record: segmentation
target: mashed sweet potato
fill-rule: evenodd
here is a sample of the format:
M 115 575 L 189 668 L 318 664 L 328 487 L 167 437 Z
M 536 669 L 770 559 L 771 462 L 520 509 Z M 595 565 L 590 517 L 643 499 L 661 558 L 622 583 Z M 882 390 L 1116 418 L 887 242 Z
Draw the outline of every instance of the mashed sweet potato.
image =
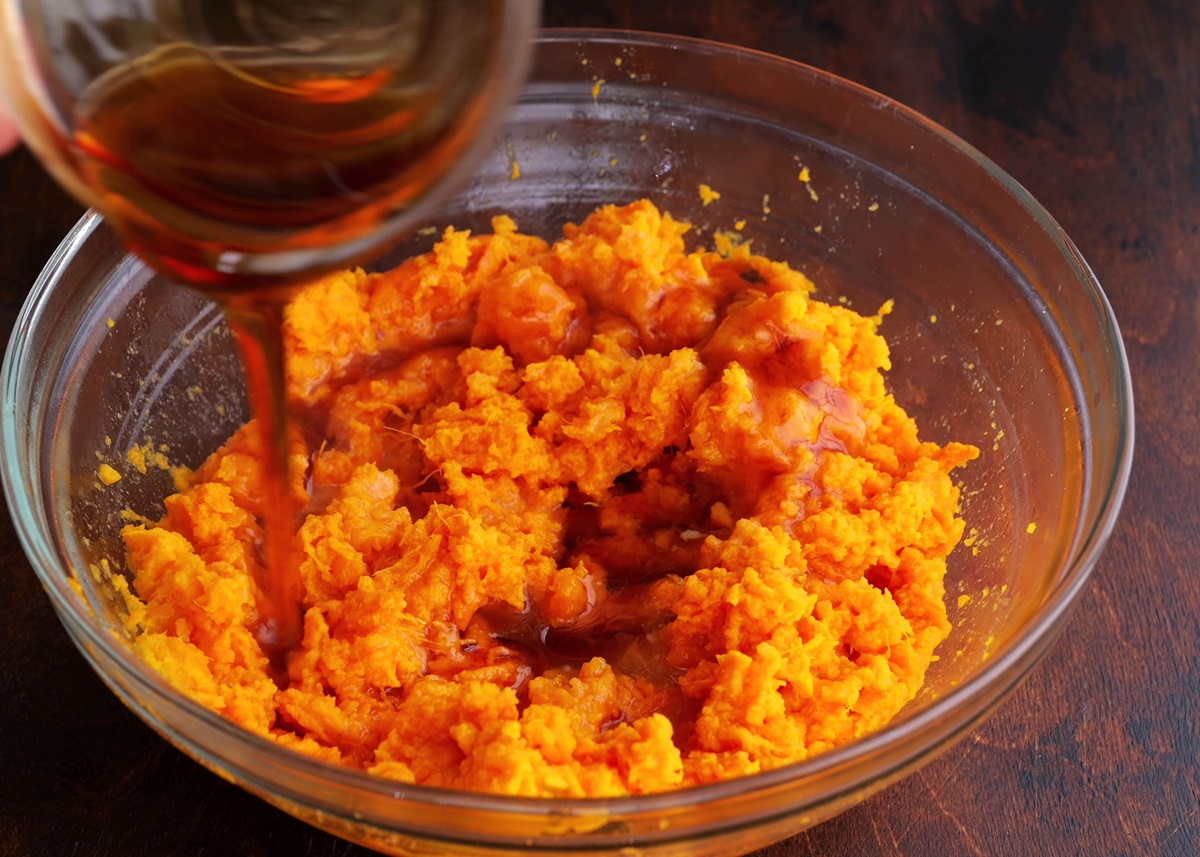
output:
M 921 443 L 915 425 L 884 388 L 889 355 L 875 318 L 811 299 L 812 283 L 789 267 L 748 253 L 684 252 L 684 225 L 645 202 L 600 209 L 554 244 L 518 233 L 510 218 L 496 218 L 492 236 L 448 230 L 434 250 L 385 274 L 339 273 L 297 297 L 288 310 L 289 396 L 300 417 L 293 435 L 294 491 L 307 510 L 293 547 L 303 587 L 304 637 L 280 676 L 256 641 L 261 459 L 257 432 L 243 428 L 197 471 L 158 524 L 123 530 L 136 606 L 131 617 L 140 654 L 181 690 L 247 729 L 309 754 L 397 780 L 518 795 L 571 796 L 646 793 L 745 775 L 806 758 L 883 726 L 918 690 L 935 649 L 949 632 L 943 586 L 946 557 L 963 533 L 950 471 L 978 454 L 969 445 Z

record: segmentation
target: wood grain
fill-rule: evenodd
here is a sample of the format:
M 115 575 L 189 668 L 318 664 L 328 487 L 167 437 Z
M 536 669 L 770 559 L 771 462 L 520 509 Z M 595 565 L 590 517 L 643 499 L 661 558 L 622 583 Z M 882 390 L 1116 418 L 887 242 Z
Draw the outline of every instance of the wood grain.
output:
M 774 857 L 821 855 L 1196 855 L 1200 846 L 1200 395 L 1200 7 L 1188 0 L 1044 0 L 931 0 L 658 2 L 547 0 L 544 20 L 550 25 L 626 27 L 717 39 L 781 54 L 854 79 L 919 109 L 970 141 L 1023 183 L 1058 219 L 1105 285 L 1128 347 L 1138 408 L 1138 450 L 1124 513 L 1068 631 L 1044 663 L 998 713 L 966 741 L 923 770 L 822 826 L 761 853 Z M 0 601 L 6 608 L 0 639 L 0 855 L 367 855 L 365 851 L 313 830 L 216 778 L 161 741 L 109 693 L 77 654 L 53 614 L 4 515 L 0 528 Z M 0 159 L 0 324 L 5 342 L 20 304 L 45 260 L 80 211 L 24 152 Z

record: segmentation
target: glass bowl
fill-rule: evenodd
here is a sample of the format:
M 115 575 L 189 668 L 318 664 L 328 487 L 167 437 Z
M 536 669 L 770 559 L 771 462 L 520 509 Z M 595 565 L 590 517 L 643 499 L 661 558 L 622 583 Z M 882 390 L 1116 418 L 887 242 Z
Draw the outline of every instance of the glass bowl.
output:
M 799 64 L 732 47 L 680 38 L 607 31 L 548 31 L 540 39 L 533 76 L 491 152 L 465 188 L 380 266 L 428 249 L 445 224 L 485 231 L 493 213 L 511 212 L 523 230 L 550 237 L 600 204 L 646 197 L 695 226 L 688 239 L 698 246 L 731 229 L 763 254 L 787 261 L 814 279 L 820 297 L 872 313 L 888 298 L 896 305 L 881 327 L 893 350 L 890 387 L 930 440 L 974 442 L 984 454 L 961 472 L 969 539 L 951 556 L 947 585 L 952 632 L 920 693 L 886 729 L 796 765 L 720 784 L 644 797 L 584 800 L 516 799 L 409 786 L 326 764 L 253 736 L 178 694 L 132 653 L 123 636 L 110 575 L 121 567 L 121 510 L 156 517 L 171 486 L 170 473 L 150 466 L 144 476 L 123 464 L 127 449 L 152 443 L 174 462 L 195 466 L 246 418 L 245 399 L 232 341 L 213 303 L 163 282 L 123 250 L 94 213 L 83 218 L 51 259 L 18 319 L 3 369 L 3 474 L 8 500 L 29 558 L 76 645 L 117 696 L 168 740 L 225 778 L 320 828 L 391 853 L 517 854 L 526 852 L 721 855 L 746 852 L 794 834 L 862 800 L 952 746 L 1006 698 L 1060 633 L 1113 526 L 1130 470 L 1134 415 L 1127 365 L 1114 318 L 1096 280 L 1058 225 L 1018 184 L 969 146 L 917 114 L 873 92 Z M 111 487 L 100 484 L 96 468 L 109 461 L 127 475 Z M 702 200 L 702 182 L 720 195 Z

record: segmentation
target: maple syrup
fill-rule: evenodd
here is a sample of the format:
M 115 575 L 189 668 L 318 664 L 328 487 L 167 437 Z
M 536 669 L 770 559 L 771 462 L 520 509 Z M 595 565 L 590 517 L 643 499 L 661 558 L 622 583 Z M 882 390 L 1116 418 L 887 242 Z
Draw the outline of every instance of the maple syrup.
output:
M 481 59 L 459 70 L 455 80 L 415 86 L 399 70 L 384 68 L 348 77 L 253 65 L 235 66 L 192 45 L 168 45 L 99 78 L 77 101 L 73 165 L 125 242 L 153 266 L 177 279 L 218 294 L 310 279 L 317 273 L 347 264 L 364 241 L 374 246 L 380 226 L 416 201 L 459 160 L 471 130 L 463 117 L 485 68 Z
M 296 285 L 356 261 L 400 230 L 405 212 L 452 172 L 497 107 L 497 57 L 513 49 L 494 44 L 510 11 L 503 0 L 474 3 L 469 21 L 462 17 L 464 5 L 439 7 L 394 61 L 339 74 L 338 61 L 284 51 L 256 52 L 254 46 L 221 51 L 184 43 L 162 45 L 99 76 L 76 100 L 73 138 L 62 142 L 65 177 L 79 180 L 129 248 L 169 278 L 200 289 L 221 301 L 242 353 L 251 409 L 263 434 L 265 486 L 258 639 L 280 673 L 284 655 L 300 641 L 302 629 L 298 573 L 288 559 L 300 512 L 289 490 L 282 310 Z

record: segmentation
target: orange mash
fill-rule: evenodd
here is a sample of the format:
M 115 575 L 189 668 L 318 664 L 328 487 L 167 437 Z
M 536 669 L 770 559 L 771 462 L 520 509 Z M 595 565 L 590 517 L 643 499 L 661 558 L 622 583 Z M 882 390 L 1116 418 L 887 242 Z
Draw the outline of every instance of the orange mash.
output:
M 256 641 L 261 450 L 254 431 L 240 430 L 197 471 L 157 525 L 125 528 L 137 651 L 181 691 L 255 733 L 314 756 L 406 782 L 519 795 L 595 796 L 653 792 L 750 774 L 806 758 L 879 728 L 916 694 L 935 649 L 949 632 L 944 596 L 945 559 L 963 532 L 951 470 L 978 455 L 969 445 L 920 442 L 915 425 L 884 388 L 889 355 L 875 318 L 813 300 L 810 280 L 741 246 L 728 254 L 684 251 L 685 225 L 643 201 L 600 209 L 551 246 L 498 216 L 491 236 L 448 230 L 433 251 L 380 275 L 351 271 L 328 277 L 299 296 L 288 309 L 289 395 L 300 416 L 291 447 L 306 514 L 293 547 L 303 586 L 304 636 L 279 677 Z

